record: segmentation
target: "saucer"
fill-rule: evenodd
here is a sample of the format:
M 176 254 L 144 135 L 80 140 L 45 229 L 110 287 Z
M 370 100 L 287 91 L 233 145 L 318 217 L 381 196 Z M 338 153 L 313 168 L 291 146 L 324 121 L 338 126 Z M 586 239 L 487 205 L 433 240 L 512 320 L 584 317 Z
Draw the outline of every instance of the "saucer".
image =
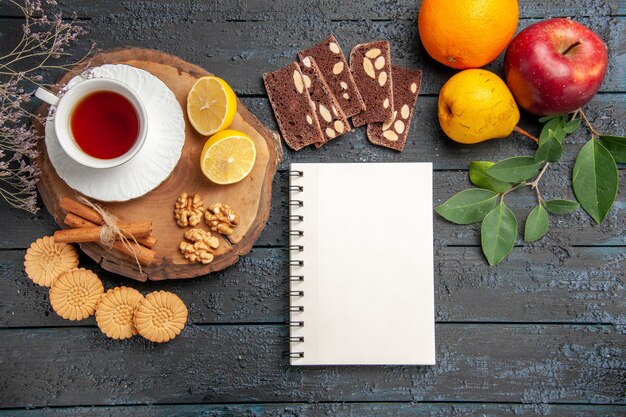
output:
M 45 141 L 49 158 L 57 173 L 69 186 L 88 197 L 101 201 L 114 202 L 126 201 L 142 196 L 155 188 L 167 178 L 178 163 L 185 140 L 185 124 L 183 112 L 174 94 L 161 80 L 144 70 L 121 64 L 106 64 L 89 70 L 90 77 L 104 77 L 118 80 L 130 86 L 140 98 L 146 109 L 148 120 L 148 130 L 145 144 L 131 160 L 116 167 L 103 169 L 89 168 L 74 161 L 62 150 L 55 133 L 53 115 L 48 116 L 45 128 Z M 85 78 L 77 75 L 68 82 L 66 89 L 71 87 Z

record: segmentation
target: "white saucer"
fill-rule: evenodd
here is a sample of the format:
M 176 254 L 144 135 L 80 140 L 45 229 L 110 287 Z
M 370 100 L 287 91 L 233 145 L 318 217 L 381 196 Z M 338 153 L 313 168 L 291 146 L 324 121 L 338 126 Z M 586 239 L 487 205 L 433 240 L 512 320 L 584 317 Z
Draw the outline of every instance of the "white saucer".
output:
M 54 131 L 53 115 L 48 117 L 45 129 L 45 140 L 49 158 L 57 173 L 70 187 L 89 197 L 102 201 L 125 201 L 139 197 L 154 189 L 166 179 L 175 167 L 180 157 L 185 139 L 185 124 L 183 112 L 173 92 L 160 80 L 148 72 L 131 66 L 119 64 L 114 65 L 108 64 L 90 69 L 90 76 L 111 78 L 125 83 L 135 90 L 145 106 L 148 117 L 148 129 L 146 143 L 133 159 L 117 167 L 104 169 L 96 169 L 83 166 L 71 159 L 62 149 Z M 81 81 L 83 77 L 77 76 L 68 81 L 67 89 Z

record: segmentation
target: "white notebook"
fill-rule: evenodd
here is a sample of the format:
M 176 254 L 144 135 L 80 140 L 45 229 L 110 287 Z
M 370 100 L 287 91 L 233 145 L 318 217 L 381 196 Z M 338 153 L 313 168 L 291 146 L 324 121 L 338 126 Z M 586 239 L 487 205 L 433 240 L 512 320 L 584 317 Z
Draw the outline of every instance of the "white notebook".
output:
M 291 365 L 435 365 L 432 209 L 432 163 L 311 163 L 290 165 L 290 349 L 289 356 Z

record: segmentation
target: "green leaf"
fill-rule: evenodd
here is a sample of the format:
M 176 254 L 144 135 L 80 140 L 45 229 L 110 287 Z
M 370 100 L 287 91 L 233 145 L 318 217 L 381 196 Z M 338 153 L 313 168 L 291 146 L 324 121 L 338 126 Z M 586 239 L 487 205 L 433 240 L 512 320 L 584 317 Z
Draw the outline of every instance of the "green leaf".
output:
M 599 136 L 601 141 L 607 150 L 611 153 L 614 158 L 616 162 L 622 163 L 626 163 L 626 137 L 616 136 L 604 136 Z
M 549 133 L 550 130 L 555 131 L 559 128 L 560 128 L 564 125 L 565 121 L 564 117 L 561 115 L 558 116 L 548 121 L 544 126 L 540 134 L 540 139 L 544 139 L 548 137 Z
M 548 217 L 548 213 L 542 205 L 538 205 L 530 212 L 526 220 L 524 235 L 524 240 L 527 242 L 532 242 L 541 239 L 547 232 L 549 224 Z
M 541 141 L 535 155 L 534 161 L 538 162 L 545 161 L 551 162 L 555 162 L 559 160 L 563 152 L 563 147 L 561 143 L 557 137 L 551 135 L 545 140 Z
M 547 142 L 550 139 L 554 137 L 554 131 L 550 130 L 548 130 L 548 134 L 544 136 L 539 138 L 538 144 L 540 145 Z
M 616 163 L 610 152 L 597 140 L 593 139 L 584 145 L 578 155 L 573 169 L 572 180 L 574 192 L 578 201 L 586 212 L 599 224 L 603 221 L 610 209 L 616 197 L 618 185 L 618 175 Z
M 563 126 L 563 130 L 568 134 L 574 133 L 578 129 L 581 124 L 581 120 L 579 117 L 578 119 L 574 119 L 569 121 Z
M 472 188 L 460 192 L 453 196 L 444 203 L 434 209 L 436 212 L 447 220 L 457 224 L 470 224 L 480 222 L 491 209 L 497 205 L 497 194 L 493 191 L 476 188 Z
M 491 266 L 497 265 L 510 253 L 516 240 L 517 234 L 517 221 L 512 211 L 502 202 L 501 202 L 487 214 L 484 219 L 481 226 L 481 243 L 483 252 L 488 261 Z
M 569 200 L 564 200 L 556 199 L 554 200 L 544 201 L 543 205 L 548 212 L 552 214 L 567 214 L 575 211 L 581 206 L 577 202 Z
M 549 116 L 545 116 L 541 117 L 538 121 L 541 123 L 544 123 L 553 119 L 562 117 L 565 115 L 547 115 Z
M 541 165 L 541 162 L 536 162 L 534 158 L 530 157 L 512 157 L 499 162 L 495 164 L 485 172 L 497 180 L 508 182 L 517 183 L 531 178 L 537 174 Z
M 566 135 L 564 128 L 557 128 L 554 133 L 554 137 L 560 142 L 558 143 L 562 143 Z
M 486 173 L 487 169 L 494 165 L 494 163 L 490 161 L 472 161 L 469 166 L 469 176 L 472 183 L 478 187 L 485 189 L 491 190 L 498 193 L 504 192 L 512 188 L 512 184 L 497 180 Z

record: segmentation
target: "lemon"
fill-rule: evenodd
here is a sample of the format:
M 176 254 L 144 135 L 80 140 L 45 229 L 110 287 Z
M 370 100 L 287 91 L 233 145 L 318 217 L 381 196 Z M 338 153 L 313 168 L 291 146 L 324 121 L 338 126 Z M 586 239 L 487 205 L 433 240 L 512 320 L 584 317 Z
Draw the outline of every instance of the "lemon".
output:
M 234 130 L 224 130 L 214 135 L 205 143 L 200 156 L 200 166 L 203 173 L 208 179 L 217 184 L 230 184 L 238 182 L 245 178 L 251 171 L 254 165 L 256 157 L 256 149 L 253 141 L 247 134 Z
M 520 118 L 520 113 L 517 105 L 509 89 L 502 79 L 492 72 L 480 69 L 470 69 L 459 72 L 447 81 L 440 91 L 438 102 L 438 110 L 439 122 L 446 135 L 455 141 L 466 144 L 472 144 L 495 138 L 501 138 L 509 136 L 516 126 Z
M 205 136 L 209 136 L 229 127 L 233 120 L 237 111 L 237 98 L 231 87 L 222 79 L 214 76 L 206 76 L 198 79 L 189 91 L 187 99 L 187 112 L 189 120 L 198 133 Z

